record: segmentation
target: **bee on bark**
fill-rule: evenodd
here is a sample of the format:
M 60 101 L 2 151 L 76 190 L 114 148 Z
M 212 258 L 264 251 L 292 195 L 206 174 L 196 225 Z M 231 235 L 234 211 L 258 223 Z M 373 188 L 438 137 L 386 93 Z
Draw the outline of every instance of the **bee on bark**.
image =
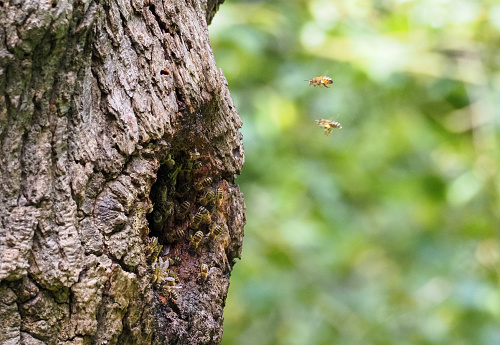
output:
M 211 177 L 206 177 L 206 178 L 198 182 L 194 185 L 195 190 L 199 191 L 200 190 L 211 185 L 213 181 Z
M 325 130 L 325 135 L 327 136 L 331 133 L 334 128 L 339 129 L 343 128 L 342 127 L 340 123 L 338 122 L 325 119 L 319 119 L 321 120 L 316 120 L 318 125 L 321 127 L 323 127 Z
M 179 256 L 175 256 L 173 257 L 172 257 L 168 259 L 169 261 L 170 266 L 179 266 L 182 262 L 181 258 Z
M 177 219 L 184 219 L 189 210 L 190 206 L 191 208 L 191 203 L 187 201 L 184 201 L 178 208 L 175 215 Z
M 190 242 L 189 245 L 190 249 L 194 251 L 197 249 L 203 237 L 203 232 L 201 231 L 197 231 L 192 237 Z
M 167 258 L 163 258 L 159 257 L 158 260 L 153 263 L 152 268 L 153 272 L 152 273 L 152 283 L 156 283 L 159 284 L 163 282 L 167 279 L 168 275 L 169 260 Z
M 157 207 L 157 211 L 159 211 L 165 220 L 169 218 L 173 213 L 173 204 L 172 202 L 164 201 L 159 201 Z
M 163 288 L 163 293 L 168 297 L 173 298 L 171 299 L 176 300 L 178 299 L 178 295 L 175 289 L 179 289 L 182 287 L 177 285 L 173 286 L 169 285 L 165 285 Z
M 222 203 L 223 199 L 223 192 L 222 188 L 218 187 L 216 191 L 215 202 L 216 207 L 220 207 Z
M 160 253 L 163 246 L 163 245 L 159 244 L 158 242 L 158 238 L 156 237 L 150 237 L 146 240 L 146 244 L 145 253 L 148 263 L 154 263 L 158 258 L 159 253 Z
M 199 207 L 197 212 L 203 214 L 207 214 L 208 212 L 208 211 L 205 207 L 201 206 Z
M 199 213 L 193 214 L 190 215 L 191 224 L 190 222 L 190 228 L 193 229 L 198 229 L 198 228 L 202 221 L 204 217 L 204 215 L 203 214 L 198 212 Z
M 211 232 L 210 230 L 209 236 L 212 240 L 214 239 L 222 233 L 223 229 L 220 225 L 214 224 L 212 227 Z
M 190 191 L 191 187 L 188 183 L 185 183 L 180 186 L 179 187 L 175 194 L 176 196 L 181 197 L 185 196 L 189 191 Z
M 204 164 L 200 161 L 198 161 L 194 163 L 192 168 L 193 170 L 197 170 L 201 168 L 203 165 Z
M 309 85 L 320 86 L 322 85 L 326 87 L 327 88 L 329 88 L 328 85 L 329 84 L 333 83 L 332 79 L 328 77 L 324 76 L 319 76 L 321 77 L 316 77 L 312 79 L 309 80 Z
M 162 214 L 159 210 L 155 210 L 153 213 L 153 224 L 156 231 L 161 231 L 163 227 L 163 218 Z
M 181 169 L 181 168 L 180 164 L 175 170 L 171 171 L 168 175 L 168 179 L 169 179 L 171 184 L 174 185 L 176 185 L 177 179 L 177 177 Z
M 179 278 L 178 280 L 178 276 L 176 272 L 170 269 L 168 271 L 168 277 L 174 278 L 176 284 L 177 282 L 178 284 Z
M 167 240 L 170 242 L 175 242 L 183 238 L 184 236 L 184 231 L 178 228 L 174 230 L 167 235 Z
M 198 277 L 201 282 L 205 282 L 208 276 L 208 266 L 207 264 L 203 264 L 200 266 L 200 270 L 199 277 Z
M 205 192 L 205 194 L 199 199 L 199 203 L 204 206 L 206 206 L 214 201 L 216 196 L 213 190 L 212 190 Z

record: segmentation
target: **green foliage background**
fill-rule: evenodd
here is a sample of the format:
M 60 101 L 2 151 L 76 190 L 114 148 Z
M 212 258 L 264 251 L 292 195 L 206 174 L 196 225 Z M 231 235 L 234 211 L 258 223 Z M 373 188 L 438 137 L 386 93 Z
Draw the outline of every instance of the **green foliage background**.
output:
M 499 239 L 500 212 L 499 145 L 498 134 L 500 107 L 500 5 L 497 1 L 447 0 L 280 0 L 270 1 L 226 0 L 210 27 L 211 41 L 218 65 L 224 71 L 237 108 L 242 119 L 247 164 L 238 180 L 247 201 L 247 222 L 242 261 L 235 266 L 225 313 L 224 345 L 299 344 L 500 344 Z M 344 126 L 327 137 L 314 121 L 321 118 L 336 120 Z M 306 80 L 325 74 L 335 80 L 329 89 L 309 86 Z

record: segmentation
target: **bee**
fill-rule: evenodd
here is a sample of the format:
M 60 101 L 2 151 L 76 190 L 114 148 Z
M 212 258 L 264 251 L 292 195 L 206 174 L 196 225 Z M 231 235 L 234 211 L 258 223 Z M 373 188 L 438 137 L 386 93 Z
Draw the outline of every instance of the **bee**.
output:
M 214 201 L 216 196 L 213 190 L 205 192 L 205 194 L 199 199 L 199 203 L 204 206 L 206 206 Z
M 171 232 L 167 235 L 167 240 L 170 242 L 175 242 L 183 238 L 184 236 L 184 231 L 178 228 Z
M 209 213 L 207 212 L 209 211 L 205 208 L 206 207 L 200 206 L 198 210 L 198 213 L 205 214 Z
M 191 188 L 191 187 L 188 183 L 184 183 L 179 187 L 177 192 L 175 194 L 176 196 L 181 197 L 185 196 L 189 191 Z
M 168 194 L 168 189 L 166 185 L 162 185 L 159 190 L 158 193 L 158 201 L 161 202 L 165 202 L 167 200 Z
M 178 276 L 176 272 L 172 270 L 168 270 L 168 277 L 174 278 L 175 282 L 177 283 L 179 281 Z
M 196 147 L 194 151 L 195 152 L 189 152 L 189 159 L 192 161 L 196 160 L 200 155 L 201 154 L 197 151 Z
M 202 264 L 200 267 L 199 279 L 201 282 L 205 282 L 208 276 L 208 265 L 206 264 Z
M 191 206 L 191 203 L 188 201 L 184 201 L 178 208 L 177 212 L 176 213 L 176 218 L 179 219 L 184 219 Z
M 163 282 L 168 278 L 168 273 L 169 261 L 167 258 L 163 258 L 159 257 L 158 260 L 153 263 L 152 268 L 153 272 L 152 273 L 152 283 L 155 283 L 159 284 Z
M 200 190 L 211 185 L 213 181 L 211 177 L 206 177 L 206 178 L 198 182 L 194 185 L 195 190 L 199 191 Z
M 155 210 L 153 213 L 153 220 L 154 228 L 158 231 L 160 231 L 162 229 L 163 225 L 163 218 L 162 214 L 159 210 Z
M 178 298 L 177 291 L 176 293 L 175 289 L 180 289 L 181 287 L 182 286 L 165 285 L 163 288 L 163 293 L 167 296 L 173 299 L 173 300 L 177 300 Z
M 198 228 L 204 217 L 204 215 L 203 214 L 198 212 L 194 215 L 191 214 L 190 217 L 191 221 L 190 226 L 191 229 L 198 229 Z
M 171 171 L 168 175 L 168 179 L 170 180 L 172 185 L 175 185 L 177 181 L 177 175 L 179 174 L 181 167 L 182 166 L 178 166 L 175 170 Z
M 175 165 L 175 160 L 172 159 L 171 154 L 168 154 L 167 158 L 165 159 L 164 164 L 166 164 L 169 169 L 172 169 Z
M 218 187 L 216 191 L 215 203 L 216 207 L 220 207 L 222 203 L 223 199 L 223 192 L 222 188 Z
M 163 246 L 164 245 L 158 244 L 158 238 L 156 237 L 149 237 L 146 241 L 146 243 L 145 254 L 149 263 L 154 263 L 158 258 L 158 256 Z
M 160 212 L 160 213 L 163 217 L 165 220 L 173 214 L 173 206 L 172 202 L 165 201 L 165 202 L 160 201 L 157 206 L 157 211 L 154 212 Z
M 195 250 L 197 249 L 203 237 L 203 232 L 201 231 L 197 231 L 192 237 L 190 243 L 189 242 L 190 249 L 194 251 Z
M 192 167 L 193 170 L 197 170 L 201 168 L 203 165 L 204 164 L 200 161 L 198 161 L 194 163 Z
M 180 257 L 179 256 L 176 256 L 172 257 L 168 259 L 169 261 L 170 266 L 178 266 L 180 265 L 182 261 Z
M 326 88 L 330 88 L 326 85 L 333 83 L 332 79 L 328 77 L 324 76 L 319 76 L 321 77 L 316 77 L 312 79 L 309 80 L 309 85 L 320 86 L 322 85 L 326 87 Z
M 333 128 L 339 129 L 343 127 L 341 125 L 339 122 L 327 120 L 328 119 L 319 119 L 321 120 L 316 120 L 317 124 L 325 129 L 325 135 L 327 135 L 327 136 L 332 132 Z
M 212 227 L 210 234 L 209 232 L 209 237 L 212 239 L 214 239 L 222 233 L 223 229 L 220 225 L 214 224 Z

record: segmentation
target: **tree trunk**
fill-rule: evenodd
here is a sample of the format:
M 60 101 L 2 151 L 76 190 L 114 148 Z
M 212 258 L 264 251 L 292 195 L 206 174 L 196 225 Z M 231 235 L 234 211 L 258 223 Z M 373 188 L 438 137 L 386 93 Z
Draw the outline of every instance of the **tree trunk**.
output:
M 245 218 L 243 197 L 233 180 L 242 167 L 244 158 L 240 132 L 241 121 L 235 110 L 222 72 L 217 70 L 209 42 L 207 26 L 222 0 L 41 0 L 37 1 L 3 0 L 0 4 L 0 317 L 0 344 L 219 344 L 222 336 L 222 314 L 234 259 L 240 256 Z

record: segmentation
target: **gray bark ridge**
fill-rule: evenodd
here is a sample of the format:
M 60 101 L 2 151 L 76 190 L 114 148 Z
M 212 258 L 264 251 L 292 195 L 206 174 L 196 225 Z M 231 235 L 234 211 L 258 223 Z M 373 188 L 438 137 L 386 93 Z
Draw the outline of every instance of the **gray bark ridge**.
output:
M 55 0 L 33 1 L 5 0 L 0 3 L 0 344 L 219 344 L 222 337 L 223 308 L 235 259 L 240 257 L 245 220 L 243 196 L 233 181 L 241 170 L 244 160 L 240 120 L 230 96 L 224 75 L 216 66 L 209 42 L 207 26 L 222 0 Z

